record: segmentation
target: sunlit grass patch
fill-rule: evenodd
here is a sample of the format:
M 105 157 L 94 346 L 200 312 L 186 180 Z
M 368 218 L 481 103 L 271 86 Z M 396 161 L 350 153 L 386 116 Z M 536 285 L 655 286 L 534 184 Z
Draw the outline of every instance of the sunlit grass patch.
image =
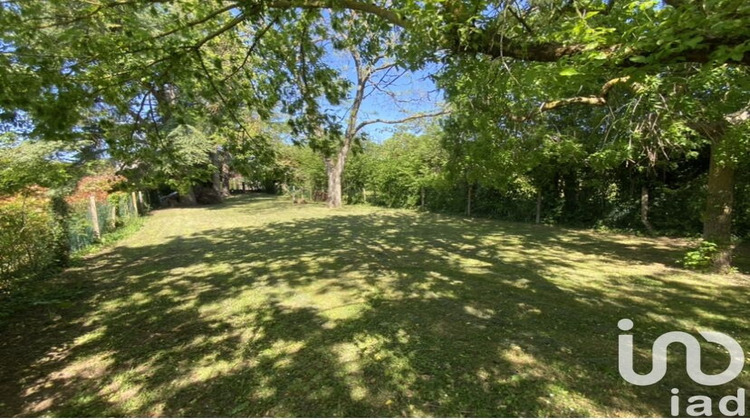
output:
M 646 371 L 652 339 L 667 331 L 709 329 L 725 332 L 750 349 L 746 276 L 725 278 L 687 272 L 674 263 L 688 245 L 685 241 L 640 238 L 583 231 L 355 206 L 333 211 L 317 204 L 295 205 L 272 196 L 237 196 L 218 206 L 155 211 L 140 230 L 53 280 L 55 287 L 76 292 L 30 310 L 1 331 L 8 340 L 0 349 L 0 415 L 232 416 L 647 416 L 668 414 L 670 393 L 663 386 L 637 387 L 628 384 L 617 374 L 617 320 L 626 317 L 636 321 L 637 365 Z M 750 383 L 747 373 L 728 386 L 702 390 L 675 367 L 664 381 L 684 385 L 685 393 L 719 395 Z M 707 348 L 706 368 L 724 364 L 721 352 Z M 673 366 L 680 367 L 678 352 Z

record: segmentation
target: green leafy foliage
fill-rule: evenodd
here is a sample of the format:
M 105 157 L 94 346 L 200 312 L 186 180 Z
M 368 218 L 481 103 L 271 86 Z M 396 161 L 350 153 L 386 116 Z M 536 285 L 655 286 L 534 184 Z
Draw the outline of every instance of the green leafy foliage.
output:
M 65 240 L 65 234 L 64 227 L 53 212 L 52 203 L 45 190 L 39 189 L 34 191 L 5 198 L 0 200 L 0 295 L 9 294 L 14 280 L 40 272 L 60 261 L 66 251 L 64 246 Z
M 630 1 L 508 2 L 489 1 L 291 2 L 229 4 L 203 1 L 105 3 L 30 0 L 5 2 L 0 5 L 1 40 L 0 83 L 11 88 L 0 93 L 3 122 L 16 125 L 24 118 L 32 121 L 29 139 L 89 140 L 119 162 L 132 185 L 167 186 L 187 193 L 191 185 L 226 179 L 227 168 L 264 180 L 265 187 L 305 185 L 308 191 L 320 190 L 320 156 L 282 153 L 253 125 L 281 111 L 294 141 L 329 159 L 357 139 L 356 124 L 344 124 L 332 109 L 344 103 L 351 85 L 345 71 L 329 61 L 330 51 L 357 51 L 365 68 L 375 69 L 382 58 L 393 58 L 399 67 L 418 69 L 430 62 L 442 63 L 434 75 L 453 111 L 443 127 L 440 164 L 410 144 L 403 156 L 395 145 L 358 145 L 364 152 L 351 163 L 344 187 L 351 203 L 371 200 L 390 206 L 420 206 L 431 190 L 443 208 L 457 208 L 475 194 L 477 209 L 495 215 L 527 215 L 533 199 L 549 221 L 619 224 L 630 227 L 637 225 L 638 190 L 650 191 L 654 218 L 676 219 L 669 198 L 678 196 L 690 213 L 672 227 L 692 232 L 702 194 L 697 180 L 706 180 L 706 162 L 726 174 L 747 162 L 748 126 L 750 43 L 744 29 L 750 26 L 750 8 L 742 0 L 713 0 L 702 2 L 639 0 Z M 55 167 L 40 168 L 44 160 L 32 159 L 39 168 L 24 175 L 21 169 L 1 178 L 7 191 L 18 191 L 21 185 L 54 183 Z M 716 209 L 733 206 L 709 182 L 704 195 Z M 273 161 L 287 154 L 284 164 Z
M 687 252 L 682 261 L 683 267 L 694 270 L 703 271 L 708 269 L 712 266 L 715 257 L 719 251 L 718 245 L 712 242 L 706 241 L 701 241 L 700 245 L 695 250 Z
M 30 187 L 39 186 L 49 188 L 60 187 L 70 180 L 71 174 L 69 165 L 53 158 L 63 146 L 60 142 L 38 142 L 20 141 L 12 134 L 0 134 L 0 196 L 16 194 Z
M 326 172 L 323 157 L 320 153 L 307 146 L 298 146 L 286 144 L 279 144 L 277 154 L 277 178 L 280 182 L 279 186 L 282 191 L 297 197 L 305 197 L 310 200 L 325 194 L 326 186 Z
M 373 147 L 370 167 L 372 171 L 368 177 L 369 181 L 364 187 L 372 191 L 371 202 L 391 207 L 401 207 L 414 208 L 422 206 L 422 194 L 440 187 L 448 157 L 446 151 L 441 147 L 439 134 L 434 127 L 423 134 L 417 135 L 401 132 L 377 147 Z

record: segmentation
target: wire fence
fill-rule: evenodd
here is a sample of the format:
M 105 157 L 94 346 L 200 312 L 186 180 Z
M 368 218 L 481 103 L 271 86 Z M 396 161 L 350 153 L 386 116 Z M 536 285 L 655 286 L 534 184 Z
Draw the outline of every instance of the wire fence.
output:
M 71 252 L 75 252 L 101 241 L 102 236 L 119 228 L 138 216 L 146 213 L 151 207 L 148 201 L 148 196 L 138 192 L 130 193 L 117 193 L 109 195 L 105 200 L 98 200 L 92 195 L 87 203 L 79 203 L 72 208 L 68 221 L 67 232 Z
M 146 214 L 151 208 L 148 196 L 139 192 L 93 193 L 64 198 L 47 194 L 46 190 L 40 189 L 10 197 L 0 197 L 0 298 L 7 297 L 24 279 L 45 273 L 50 267 L 67 265 L 71 254 L 106 240 L 105 235 L 127 225 L 139 216 Z

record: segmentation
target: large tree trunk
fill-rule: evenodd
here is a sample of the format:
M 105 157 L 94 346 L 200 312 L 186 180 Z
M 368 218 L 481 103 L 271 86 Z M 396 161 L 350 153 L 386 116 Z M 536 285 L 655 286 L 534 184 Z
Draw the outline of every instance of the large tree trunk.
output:
M 218 170 L 213 173 L 212 178 L 212 185 L 213 189 L 215 192 L 217 197 L 221 199 L 223 201 L 224 196 L 222 193 L 222 179 L 221 174 Z
M 342 206 L 342 195 L 341 174 L 343 173 L 341 162 L 337 161 L 329 167 L 328 178 L 328 191 L 327 204 L 329 208 L 338 208 Z
M 347 136 L 335 159 L 326 159 L 326 166 L 328 177 L 328 191 L 327 204 L 329 208 L 338 208 L 342 206 L 342 177 L 351 142 L 354 139 Z
M 731 233 L 732 226 L 731 222 L 734 196 L 735 168 L 732 162 L 722 159 L 723 149 L 727 146 L 726 142 L 730 141 L 732 129 L 750 120 L 750 107 L 724 116 L 723 121 L 713 122 L 693 121 L 691 127 L 709 139 L 711 143 L 706 206 L 704 214 L 703 239 L 718 245 L 719 250 L 714 259 L 714 271 L 722 273 L 728 272 L 731 267 L 732 248 Z
M 466 215 L 471 218 L 472 208 L 472 190 L 473 185 L 469 183 L 468 187 L 467 200 Z
M 342 206 L 342 177 L 347 157 L 353 141 L 359 129 L 357 125 L 359 109 L 364 98 L 364 91 L 371 74 L 371 70 L 366 70 L 362 67 L 359 54 L 355 48 L 351 52 L 356 67 L 358 83 L 357 88 L 348 117 L 348 122 L 341 147 L 338 152 L 333 162 L 328 157 L 326 160 L 326 165 L 328 177 L 328 194 L 327 203 L 329 208 L 338 208 Z
M 731 266 L 732 245 L 731 240 L 731 220 L 733 207 L 735 170 L 731 164 L 725 164 L 717 161 L 721 140 L 714 140 L 711 146 L 706 208 L 704 216 L 704 225 L 703 236 L 704 240 L 716 243 L 720 248 L 714 262 L 714 269 L 718 272 L 727 272 Z
M 215 170 L 212 177 L 212 186 L 218 197 L 222 200 L 230 196 L 229 183 L 229 166 L 227 162 L 228 157 L 225 151 L 218 149 L 211 154 L 212 162 L 215 166 Z
M 223 177 L 222 190 L 222 194 L 225 198 L 231 196 L 231 190 L 230 186 L 231 178 L 230 170 L 229 166 L 225 160 L 222 164 L 222 173 Z

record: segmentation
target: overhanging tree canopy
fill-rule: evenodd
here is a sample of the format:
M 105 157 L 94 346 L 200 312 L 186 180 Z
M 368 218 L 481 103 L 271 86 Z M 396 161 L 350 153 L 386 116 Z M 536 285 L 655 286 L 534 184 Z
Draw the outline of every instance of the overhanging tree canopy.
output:
M 0 8 L 2 28 L 0 83 L 13 87 L 0 93 L 0 105 L 6 117 L 21 109 L 33 117 L 39 133 L 59 132 L 80 123 L 82 110 L 100 107 L 124 116 L 146 95 L 156 96 L 164 85 L 181 83 L 198 97 L 210 97 L 225 104 L 228 110 L 246 106 L 265 116 L 279 102 L 292 114 L 307 107 L 295 126 L 318 130 L 320 122 L 331 123 L 304 99 L 324 95 L 334 102 L 345 94 L 337 74 L 321 61 L 323 51 L 316 41 L 327 25 L 335 25 L 341 10 L 354 10 L 377 18 L 382 25 L 396 26 L 401 38 L 395 53 L 414 68 L 429 60 L 444 61 L 446 71 L 462 72 L 465 67 L 496 61 L 513 75 L 520 71 L 541 77 L 521 79 L 519 94 L 505 97 L 505 101 L 522 103 L 497 108 L 497 119 L 512 117 L 528 120 L 530 114 L 573 105 L 606 106 L 612 90 L 623 84 L 637 92 L 647 77 L 655 77 L 679 95 L 671 113 L 692 124 L 691 129 L 711 142 L 712 158 L 705 238 L 728 244 L 732 199 L 734 153 L 747 137 L 747 67 L 750 63 L 750 4 L 743 0 L 591 1 L 413 1 L 307 0 L 245 1 L 214 1 L 102 0 L 98 2 L 25 0 L 4 2 Z M 457 91 L 484 81 L 450 79 Z M 723 88 L 733 96 L 717 107 L 711 104 Z M 300 92 L 295 81 L 304 74 L 307 93 Z M 715 83 L 730 74 L 729 83 Z M 290 64 L 303 56 L 303 62 Z

